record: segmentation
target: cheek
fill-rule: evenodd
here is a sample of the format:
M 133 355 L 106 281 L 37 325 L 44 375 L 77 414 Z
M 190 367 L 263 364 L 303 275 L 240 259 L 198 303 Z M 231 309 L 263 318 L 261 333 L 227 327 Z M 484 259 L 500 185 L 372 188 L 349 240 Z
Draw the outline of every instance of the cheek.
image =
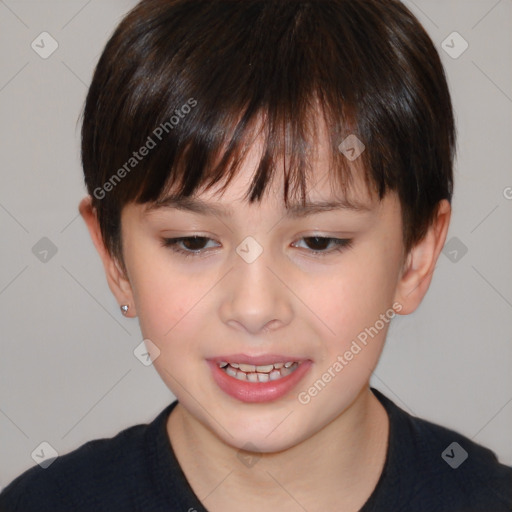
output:
M 178 271 L 168 263 L 159 265 L 156 261 L 141 270 L 133 281 L 134 285 L 136 305 L 142 333 L 145 337 L 154 338 L 165 344 L 168 339 L 173 337 L 174 332 L 183 328 L 197 312 L 197 306 L 206 299 L 205 292 L 211 285 L 211 279 L 207 280 L 199 275 L 192 277 Z
M 160 353 L 153 363 L 156 370 L 174 395 L 182 400 L 186 400 L 183 389 L 188 390 L 196 396 L 201 392 L 196 388 L 197 372 L 203 368 L 203 357 L 200 347 L 204 339 L 204 333 L 209 331 L 204 326 L 208 314 L 207 309 L 212 307 L 208 292 L 212 287 L 212 278 L 207 279 L 199 273 L 191 276 L 179 271 L 164 258 L 159 264 L 154 258 L 150 266 L 140 266 L 140 273 L 134 272 L 133 285 L 138 317 L 143 338 L 151 340 L 159 349 Z
M 317 306 L 314 310 L 329 328 L 325 335 L 323 349 L 319 351 L 314 375 L 299 391 L 298 399 L 302 407 L 309 407 L 321 418 L 324 411 L 331 411 L 333 416 L 339 411 L 346 409 L 369 379 L 378 362 L 389 326 L 395 314 L 392 308 L 397 273 L 394 252 L 385 250 L 379 252 L 375 249 L 346 258 L 346 266 L 340 266 L 317 286 L 311 288 L 311 296 Z
M 330 328 L 326 333 L 324 351 L 320 351 L 317 369 L 316 381 L 321 391 L 324 385 L 329 389 L 326 393 L 321 393 L 316 388 L 311 389 L 312 395 L 305 389 L 305 399 L 314 401 L 319 412 L 324 407 L 333 407 L 329 403 L 333 400 L 337 402 L 339 410 L 345 408 L 368 380 L 378 362 L 390 323 L 395 314 L 392 308 L 397 275 L 397 252 L 391 243 L 388 247 L 384 244 L 352 255 L 344 260 L 346 265 L 338 266 L 315 292 L 319 306 L 318 315 Z
M 178 282 L 176 277 L 167 275 L 157 264 L 145 265 L 134 264 L 132 268 L 132 286 L 141 330 L 144 337 L 157 341 L 173 326 L 180 314 L 176 309 L 179 304 L 179 298 L 183 291 L 182 283 Z
M 143 337 L 152 341 L 160 349 L 160 355 L 154 363 L 156 369 L 176 394 L 175 383 L 167 377 L 169 373 L 188 385 L 189 375 L 187 364 L 203 364 L 204 354 L 203 347 L 209 343 L 206 337 L 215 334 L 211 328 L 216 290 L 215 284 L 222 277 L 204 270 L 194 270 L 176 262 L 164 252 L 160 254 L 144 255 L 140 254 L 132 259 L 132 284 L 140 327 Z
M 355 336 L 366 327 L 374 324 L 377 319 L 391 307 L 395 293 L 397 271 L 393 254 L 383 255 L 383 251 L 375 250 L 355 253 L 344 259 L 343 264 L 333 267 L 330 273 L 310 283 L 305 289 L 304 294 L 314 313 L 326 323 L 331 334 L 341 341 Z
M 131 285 L 138 318 L 143 336 L 156 341 L 171 328 L 180 316 L 179 308 L 187 290 L 179 273 L 175 272 L 159 249 L 155 250 L 150 250 L 144 247 L 150 246 L 151 240 L 146 241 L 142 238 L 141 243 L 135 244 L 131 236 L 126 242 L 126 259 L 128 265 Z

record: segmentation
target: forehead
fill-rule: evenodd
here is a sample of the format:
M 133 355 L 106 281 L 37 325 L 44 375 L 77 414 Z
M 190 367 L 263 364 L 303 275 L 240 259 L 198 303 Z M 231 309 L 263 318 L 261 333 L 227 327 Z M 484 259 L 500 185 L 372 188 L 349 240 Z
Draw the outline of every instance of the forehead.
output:
M 333 168 L 328 138 L 321 133 L 310 157 L 310 168 L 305 177 L 305 195 L 303 199 L 298 186 L 288 192 L 285 204 L 285 189 L 286 157 L 280 159 L 274 169 L 261 202 L 265 209 L 275 209 L 283 211 L 290 217 L 299 217 L 330 210 L 348 210 L 358 212 L 371 211 L 377 200 L 376 194 L 369 189 L 364 177 L 365 173 L 361 161 L 349 162 L 343 170 Z M 172 186 L 167 189 L 156 202 L 146 205 L 147 212 L 163 209 L 176 209 L 204 215 L 211 214 L 222 217 L 233 216 L 239 207 L 247 203 L 247 197 L 262 157 L 263 143 L 262 138 L 255 138 L 245 157 L 229 183 L 224 180 L 210 187 L 202 186 L 194 195 L 187 197 L 180 196 Z
M 318 187 L 306 194 L 305 201 L 292 200 L 285 206 L 278 196 L 268 196 L 262 202 L 266 209 L 285 209 L 285 216 L 292 218 L 299 218 L 318 213 L 333 211 L 348 211 L 365 213 L 372 210 L 374 203 L 366 192 L 363 196 L 357 196 L 352 192 L 350 196 L 331 193 Z M 237 209 L 244 202 L 243 198 L 233 198 L 229 187 L 226 192 L 221 196 L 221 200 L 209 194 L 187 197 L 181 197 L 177 195 L 169 194 L 147 208 L 148 212 L 156 211 L 164 209 L 173 209 L 203 215 L 213 215 L 226 218 L 235 216 Z

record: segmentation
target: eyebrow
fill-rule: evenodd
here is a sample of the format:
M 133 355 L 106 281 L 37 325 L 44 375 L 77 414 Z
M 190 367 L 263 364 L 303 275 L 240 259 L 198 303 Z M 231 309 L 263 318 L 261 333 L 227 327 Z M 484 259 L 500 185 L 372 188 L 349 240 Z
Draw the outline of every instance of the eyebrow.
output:
M 174 209 L 204 215 L 215 215 L 221 217 L 227 217 L 232 216 L 234 212 L 233 208 L 205 202 L 197 198 L 187 197 L 168 196 L 147 207 L 146 211 L 150 212 L 162 209 Z M 299 203 L 290 205 L 286 210 L 285 217 L 292 218 L 300 218 L 324 212 L 342 210 L 348 210 L 358 212 L 367 212 L 371 210 L 370 206 L 357 202 L 349 201 L 345 199 L 338 199 L 334 201 L 322 201 L 312 202 L 306 201 L 304 205 Z

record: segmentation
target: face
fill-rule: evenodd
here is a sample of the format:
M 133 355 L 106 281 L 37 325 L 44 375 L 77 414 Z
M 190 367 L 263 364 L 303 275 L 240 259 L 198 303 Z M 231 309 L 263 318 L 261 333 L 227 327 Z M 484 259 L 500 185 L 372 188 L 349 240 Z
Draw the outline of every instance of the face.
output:
M 242 199 L 259 161 L 256 148 L 247 158 L 241 170 L 222 196 L 213 188 L 194 197 L 203 207 L 171 203 L 149 211 L 146 205 L 127 205 L 122 212 L 123 252 L 133 299 L 143 336 L 159 348 L 160 354 L 154 361 L 155 368 L 180 403 L 191 421 L 199 422 L 229 445 L 240 449 L 249 441 L 263 453 L 287 449 L 310 437 L 345 411 L 366 385 L 379 357 L 390 320 L 394 315 L 395 294 L 403 257 L 401 213 L 398 198 L 390 192 L 381 202 L 370 197 L 361 181 L 355 180 L 349 198 L 335 194 L 328 179 L 319 179 L 308 188 L 308 203 L 340 202 L 341 208 L 286 212 L 282 198 L 282 182 L 276 179 L 271 191 L 261 202 L 250 205 Z M 315 174 L 328 178 L 326 160 L 318 159 Z

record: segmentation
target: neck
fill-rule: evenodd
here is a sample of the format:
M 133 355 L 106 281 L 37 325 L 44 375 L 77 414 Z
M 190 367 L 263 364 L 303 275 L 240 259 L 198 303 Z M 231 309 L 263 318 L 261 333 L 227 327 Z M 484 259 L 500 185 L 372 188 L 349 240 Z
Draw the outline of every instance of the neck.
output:
M 178 403 L 168 419 L 168 433 L 177 458 L 195 494 L 211 510 L 229 510 L 225 503 L 244 504 L 244 510 L 260 510 L 262 506 L 278 503 L 283 511 L 283 498 L 298 507 L 297 502 L 307 510 L 318 509 L 320 503 L 330 504 L 332 509 L 341 510 L 340 503 L 344 503 L 343 510 L 359 510 L 375 488 L 383 468 L 386 455 L 389 423 L 386 411 L 368 387 L 365 387 L 347 409 L 316 433 L 298 444 L 280 452 L 256 454 L 258 462 L 243 464 L 238 457 L 239 449 L 226 444 L 192 416 Z

